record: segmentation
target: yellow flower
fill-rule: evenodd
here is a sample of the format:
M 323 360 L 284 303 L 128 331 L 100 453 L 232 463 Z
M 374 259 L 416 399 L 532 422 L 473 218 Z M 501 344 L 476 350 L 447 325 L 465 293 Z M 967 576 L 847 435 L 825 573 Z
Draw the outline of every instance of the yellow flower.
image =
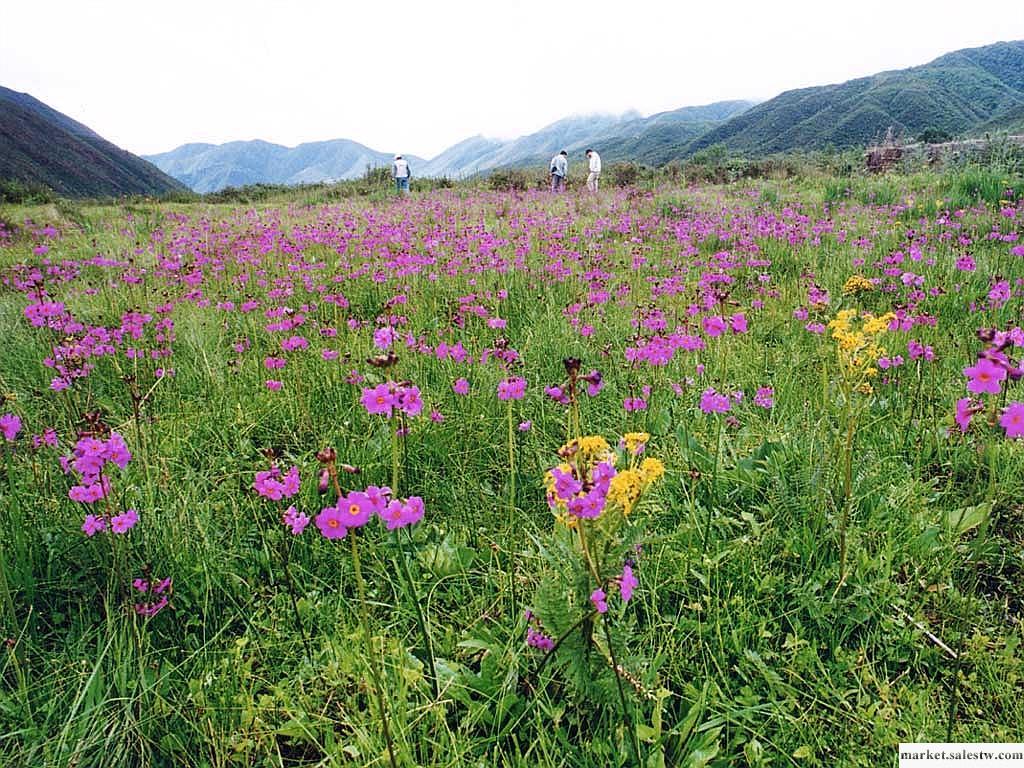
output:
M 640 466 L 639 470 L 643 484 L 645 487 L 659 479 L 664 475 L 665 469 L 664 464 L 657 458 L 649 457 L 644 459 Z
M 650 437 L 649 433 L 643 432 L 635 432 L 631 433 L 626 433 L 623 438 L 626 449 L 630 454 L 636 454 L 641 446 L 645 444 L 649 441 Z
M 640 473 L 636 470 L 628 469 L 620 472 L 611 480 L 607 497 L 609 501 L 622 507 L 624 514 L 629 515 L 642 490 L 642 481 Z
M 877 317 L 871 317 L 864 322 L 863 328 L 864 332 L 870 335 L 877 335 L 888 330 L 889 324 L 896 316 L 891 312 Z
M 860 293 L 873 291 L 875 288 L 874 284 L 868 279 L 861 275 L 852 275 L 847 279 L 842 288 L 843 295 L 855 295 Z

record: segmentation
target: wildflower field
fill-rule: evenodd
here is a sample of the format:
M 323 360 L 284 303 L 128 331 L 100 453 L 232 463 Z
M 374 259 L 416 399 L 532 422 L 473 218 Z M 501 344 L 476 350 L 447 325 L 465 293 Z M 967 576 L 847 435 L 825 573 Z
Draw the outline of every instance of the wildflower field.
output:
M 1024 457 L 1024 183 L 991 170 L 898 177 L 610 190 L 596 196 L 447 189 L 400 199 L 317 201 L 296 197 L 254 207 L 199 203 L 13 207 L 0 211 L 0 515 L 0 764 L 10 766 L 641 766 L 894 765 L 898 741 L 1019 741 L 1024 725 L 1024 664 L 1021 659 Z

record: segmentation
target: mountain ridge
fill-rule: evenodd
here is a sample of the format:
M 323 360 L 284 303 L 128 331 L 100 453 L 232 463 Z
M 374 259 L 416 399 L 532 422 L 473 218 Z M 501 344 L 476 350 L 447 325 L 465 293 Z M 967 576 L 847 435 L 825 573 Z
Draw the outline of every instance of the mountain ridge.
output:
M 43 185 L 62 195 L 76 197 L 118 196 L 128 194 L 162 194 L 187 191 L 185 186 L 147 161 L 114 145 L 83 124 L 56 110 L 30 95 L 0 86 L 0 179 L 12 179 L 22 183 Z

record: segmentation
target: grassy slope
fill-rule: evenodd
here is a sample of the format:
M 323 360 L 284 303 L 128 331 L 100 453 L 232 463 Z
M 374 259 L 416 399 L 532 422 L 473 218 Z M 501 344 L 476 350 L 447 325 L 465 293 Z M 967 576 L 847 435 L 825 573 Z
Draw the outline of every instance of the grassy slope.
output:
M 880 138 L 890 125 L 909 138 L 928 128 L 940 129 L 959 136 L 1024 104 L 1024 42 L 1009 42 L 948 54 L 924 66 L 879 74 L 842 83 L 785 92 L 699 137 L 686 148 L 687 155 L 717 143 L 723 143 L 731 150 L 754 155 L 833 146 L 837 148 L 865 145 Z
M 1024 726 L 1019 655 L 1021 446 L 1001 442 L 993 481 L 999 521 L 983 537 L 950 535 L 945 517 L 989 494 L 989 460 L 971 442 L 944 439 L 940 431 L 962 389 L 961 367 L 976 345 L 965 299 L 986 293 L 988 276 L 1006 264 L 1006 246 L 978 239 L 976 274 L 955 272 L 956 245 L 939 244 L 930 282 L 964 288 L 928 301 L 941 325 L 913 334 L 939 351 L 939 361 L 885 392 L 857 437 L 853 574 L 838 597 L 834 541 L 840 414 L 827 378 L 830 345 L 790 316 L 805 299 L 806 272 L 837 297 L 857 255 L 885 256 L 906 241 L 906 224 L 936 234 L 934 200 L 969 202 L 973 188 L 965 179 L 838 180 L 835 186 L 774 184 L 759 190 L 713 189 L 579 200 L 437 195 L 422 211 L 385 203 L 372 211 L 350 202 L 341 213 L 363 233 L 369 216 L 395 222 L 417 217 L 424 234 L 435 225 L 509 235 L 515 220 L 551 220 L 541 232 L 566 246 L 600 218 L 609 222 L 589 237 L 593 255 L 643 302 L 646 275 L 628 267 L 643 252 L 651 274 L 679 257 L 677 245 L 652 231 L 612 231 L 623 211 L 672 223 L 715 216 L 721 207 L 827 218 L 849 231 L 845 244 L 826 234 L 821 243 L 757 236 L 779 296 L 753 317 L 750 335 L 724 338 L 705 358 L 709 372 L 696 386 L 739 385 L 749 394 L 738 429 L 725 431 L 722 464 L 711 467 L 719 422 L 698 413 L 692 391 L 679 402 L 662 390 L 647 413 L 627 417 L 619 407 L 639 376 L 619 365 L 634 308 L 609 305 L 590 341 L 570 332 L 560 310 L 588 292 L 580 278 L 553 284 L 524 271 L 432 281 L 424 275 L 406 277 L 410 328 L 433 330 L 458 295 L 505 287 L 506 334 L 523 355 L 532 388 L 515 416 L 534 420 L 532 431 L 518 435 L 520 514 L 508 521 L 503 407 L 493 398 L 496 370 L 472 368 L 473 393 L 465 400 L 450 394 L 455 367 L 403 353 L 402 369 L 447 416 L 441 424 L 417 423 L 409 440 L 402 487 L 428 499 L 428 518 L 416 533 L 417 573 L 448 689 L 439 704 L 421 678 L 411 601 L 402 594 L 387 536 L 370 531 L 366 557 L 377 632 L 382 637 L 396 730 L 418 765 L 610 766 L 627 760 L 616 701 L 578 696 L 560 671 L 536 698 L 516 686 L 538 657 L 523 647 L 520 614 L 540 571 L 537 547 L 552 534 L 540 479 L 563 435 L 565 414 L 540 394 L 540 385 L 561 379 L 561 357 L 576 353 L 605 372 L 609 388 L 583 407 L 585 430 L 609 435 L 644 427 L 670 470 L 664 485 L 638 515 L 646 532 L 638 597 L 623 618 L 624 663 L 648 687 L 670 691 L 663 710 L 667 764 L 682 765 L 701 749 L 713 764 L 877 765 L 891 760 L 896 741 L 944 741 L 952 663 L 899 613 L 909 612 L 965 655 L 954 741 L 1012 741 Z M 313 665 L 307 663 L 280 574 L 274 506 L 254 500 L 249 488 L 263 448 L 274 447 L 312 476 L 314 451 L 328 443 L 364 471 L 358 483 L 387 480 L 387 432 L 363 412 L 345 374 L 372 351 L 366 334 L 345 332 L 345 316 L 373 317 L 393 290 L 365 279 L 343 286 L 352 308 L 343 314 L 324 304 L 313 320 L 343 329 L 334 345 L 353 354 L 351 366 L 327 365 L 314 353 L 295 358 L 283 372 L 284 393 L 265 391 L 263 314 L 218 314 L 185 301 L 176 308 L 175 377 L 151 391 L 141 432 L 145 440 L 122 485 L 143 516 L 130 557 L 176 579 L 175 607 L 145 626 L 105 607 L 118 601 L 106 545 L 83 539 L 53 452 L 17 453 L 8 515 L 21 514 L 31 556 L 11 574 L 26 627 L 21 657 L 6 654 L 0 712 L 4 765 L 360 765 L 383 755 L 379 727 L 367 691 L 348 548 L 307 537 L 291 554 L 302 619 L 312 637 Z M 20 320 L 23 299 L 0 293 L 0 321 L 9 329 L 0 382 L 31 430 L 67 423 L 66 407 L 85 403 L 44 394 L 46 337 Z M 89 208 L 51 255 L 118 254 L 170 225 L 168 213 L 231 223 L 226 233 L 255 220 L 239 209 L 206 206 L 138 207 L 128 228 L 119 209 Z M 163 287 L 112 283 L 106 270 L 92 266 L 59 293 L 81 317 L 115 326 L 122 311 L 163 301 Z M 125 385 L 106 360 L 90 378 L 90 400 L 137 445 Z M 642 378 L 658 385 L 695 373 L 690 357 Z M 962 220 L 967 231 L 988 232 L 995 212 L 976 209 Z M 724 227 L 696 244 L 702 259 L 728 246 Z M 910 193 L 922 207 L 900 214 L 870 207 L 868 201 L 903 202 Z M 754 389 L 775 386 L 773 411 L 748 407 Z M 30 240 L 0 250 L 2 264 L 32 258 Z M 243 336 L 258 344 L 237 368 L 229 345 Z M 288 226 L 339 213 L 294 207 Z M 240 298 L 227 282 L 206 285 L 207 299 Z M 702 524 L 709 505 L 714 511 L 711 546 L 701 555 Z M 322 502 L 307 482 L 298 504 L 314 513 Z M 45 221 L 54 211 L 18 210 L 8 218 Z M 1018 299 L 985 321 L 1009 322 Z M 306 257 L 333 260 L 332 250 L 310 245 Z M 650 724 L 654 704 L 639 698 L 636 711 Z M 850 242 L 877 229 L 868 253 Z M 272 276 L 288 274 L 272 254 L 264 264 Z M 483 341 L 493 334 L 473 325 L 463 337 Z M 18 537 L 10 524 L 2 527 L 6 552 Z M 892 300 L 875 294 L 862 303 L 886 309 Z M 527 261 L 540 264 L 536 241 Z

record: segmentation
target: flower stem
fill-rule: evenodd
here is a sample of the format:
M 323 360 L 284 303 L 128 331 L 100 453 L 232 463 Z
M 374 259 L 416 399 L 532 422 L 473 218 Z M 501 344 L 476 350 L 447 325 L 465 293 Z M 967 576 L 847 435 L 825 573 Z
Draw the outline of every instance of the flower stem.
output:
M 415 584 L 408 566 L 407 552 L 400 545 L 398 531 L 394 531 L 394 543 L 399 551 L 398 556 L 401 566 L 401 570 L 406 581 L 409 596 L 414 606 L 419 630 L 422 638 L 429 666 L 431 682 L 435 699 L 439 698 L 439 687 L 432 641 Z M 412 535 L 407 526 L 406 529 L 410 542 L 412 541 Z
M 606 615 L 604 615 L 601 622 L 603 626 L 609 653 L 615 675 L 617 688 L 627 728 L 630 735 L 630 742 L 633 748 L 636 759 L 636 765 L 640 768 L 644 765 L 641 756 L 638 735 L 634 725 L 631 711 L 627 704 L 621 677 L 620 668 L 615 655 L 614 647 Z
M 846 575 L 847 545 L 847 532 L 850 513 L 852 489 L 852 469 L 853 447 L 856 428 L 856 416 L 851 414 L 848 406 L 847 411 L 847 434 L 845 446 L 844 467 L 843 507 L 840 522 L 840 574 L 839 587 L 845 581 Z
M 515 439 L 513 424 L 513 411 L 512 400 L 507 400 L 507 424 L 508 446 L 508 458 L 510 477 L 509 506 L 509 528 L 511 529 L 515 516 L 516 484 L 515 455 L 514 449 Z
M 377 658 L 373 648 L 370 626 L 365 584 L 363 579 L 357 543 L 358 531 L 354 529 L 348 533 L 351 538 L 351 550 L 360 604 L 366 651 L 382 723 L 382 728 L 386 742 L 389 759 L 392 768 L 397 768 L 398 764 L 395 755 L 383 693 L 381 673 Z
M 391 426 L 392 462 L 391 485 L 392 498 L 396 498 L 399 493 L 400 466 L 399 455 L 399 437 L 398 432 L 401 422 L 397 419 L 393 419 Z
M 721 439 L 724 420 L 719 417 L 716 439 L 716 450 L 711 482 L 712 486 L 705 523 L 702 544 L 702 556 L 707 553 L 708 548 L 711 524 L 713 515 L 714 507 L 717 502 L 717 476 L 720 462 L 721 444 Z

